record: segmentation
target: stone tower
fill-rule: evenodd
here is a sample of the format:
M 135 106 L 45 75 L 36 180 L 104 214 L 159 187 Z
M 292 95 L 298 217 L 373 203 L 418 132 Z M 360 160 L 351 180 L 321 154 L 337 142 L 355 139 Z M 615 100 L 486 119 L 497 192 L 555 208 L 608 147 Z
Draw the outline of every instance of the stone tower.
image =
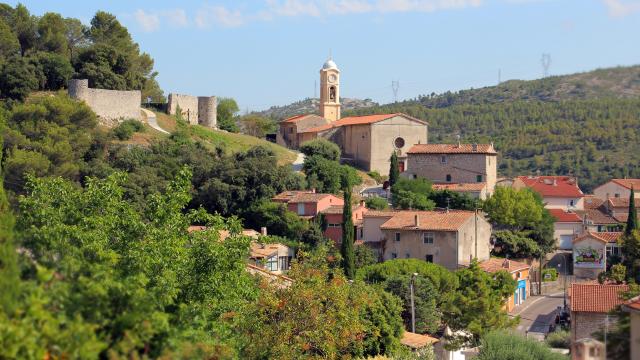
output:
M 82 100 L 87 100 L 88 96 L 89 88 L 88 79 L 71 79 L 68 83 L 68 93 L 70 97 L 75 99 Z
M 320 115 L 330 122 L 334 122 L 341 118 L 340 95 L 339 89 L 340 71 L 334 61 L 330 57 L 324 64 L 320 72 Z

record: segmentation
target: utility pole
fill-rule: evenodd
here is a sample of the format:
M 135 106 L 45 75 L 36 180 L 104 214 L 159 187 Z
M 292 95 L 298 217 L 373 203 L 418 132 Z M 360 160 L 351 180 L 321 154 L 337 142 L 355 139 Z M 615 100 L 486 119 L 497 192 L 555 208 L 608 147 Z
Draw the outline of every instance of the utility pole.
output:
M 543 69 L 543 78 L 549 77 L 548 76 L 548 71 L 551 64 L 551 58 L 550 54 L 546 53 L 543 53 L 541 58 L 541 62 Z
M 501 84 L 501 69 L 498 69 L 498 85 Z
M 399 87 L 399 80 L 393 80 L 391 85 L 394 97 L 394 102 L 397 102 L 397 98 Z
M 475 258 L 478 259 L 478 208 L 476 208 L 475 211 L 475 253 Z
M 411 277 L 410 286 L 410 295 L 411 315 L 411 320 L 412 332 L 415 333 L 415 316 L 414 295 L 414 283 L 415 279 L 418 274 L 417 273 L 413 273 Z

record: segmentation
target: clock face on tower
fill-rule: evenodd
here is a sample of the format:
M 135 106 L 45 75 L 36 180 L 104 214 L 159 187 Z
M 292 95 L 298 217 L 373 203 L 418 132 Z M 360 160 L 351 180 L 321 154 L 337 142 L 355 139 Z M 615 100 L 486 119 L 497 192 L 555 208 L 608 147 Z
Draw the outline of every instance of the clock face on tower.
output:
M 331 84 L 332 83 L 336 82 L 337 78 L 338 77 L 334 74 L 330 74 L 332 75 L 329 75 L 328 80 Z

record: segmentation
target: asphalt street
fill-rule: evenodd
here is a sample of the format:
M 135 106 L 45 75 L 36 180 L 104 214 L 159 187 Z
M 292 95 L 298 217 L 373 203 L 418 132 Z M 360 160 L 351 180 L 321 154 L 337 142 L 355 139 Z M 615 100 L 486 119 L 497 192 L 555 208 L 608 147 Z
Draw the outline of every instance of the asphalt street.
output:
M 557 308 L 563 306 L 563 292 L 539 296 L 533 296 L 528 299 L 526 303 L 522 305 L 511 314 L 513 316 L 520 316 L 520 323 L 516 329 L 520 334 L 538 338 L 543 337 L 549 330 L 549 325 L 554 322 Z

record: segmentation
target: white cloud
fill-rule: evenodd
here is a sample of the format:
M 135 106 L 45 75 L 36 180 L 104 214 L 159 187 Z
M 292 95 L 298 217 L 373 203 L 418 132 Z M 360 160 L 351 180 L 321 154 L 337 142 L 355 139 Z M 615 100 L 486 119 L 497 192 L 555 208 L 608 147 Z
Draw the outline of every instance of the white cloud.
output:
M 640 1 L 634 0 L 603 0 L 604 4 L 607 8 L 609 15 L 613 17 L 623 17 L 640 11 Z
M 174 27 L 184 27 L 188 25 L 188 19 L 185 10 L 181 9 L 171 9 L 173 10 L 168 10 L 161 12 L 162 16 L 166 18 L 169 24 Z
M 147 13 L 143 9 L 139 9 L 134 13 L 134 17 L 137 23 L 141 26 L 144 31 L 149 32 L 155 31 L 159 28 L 160 24 L 160 19 L 158 15 L 159 14 Z
M 242 13 L 238 10 L 230 10 L 222 6 L 206 6 L 197 11 L 195 22 L 198 27 L 203 29 L 211 27 L 212 25 L 216 25 L 224 27 L 236 27 L 245 24 L 245 19 Z

